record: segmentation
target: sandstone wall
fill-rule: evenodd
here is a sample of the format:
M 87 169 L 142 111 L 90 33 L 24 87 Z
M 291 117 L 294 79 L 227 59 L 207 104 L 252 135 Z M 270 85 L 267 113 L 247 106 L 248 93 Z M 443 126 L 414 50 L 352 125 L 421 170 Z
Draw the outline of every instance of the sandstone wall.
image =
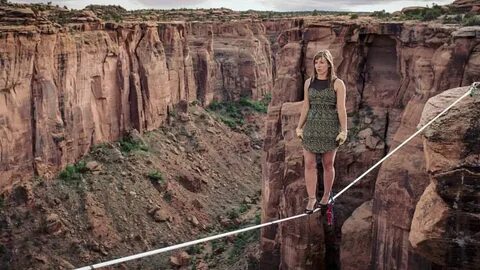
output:
M 479 41 L 476 35 L 478 28 L 464 28 L 457 32 L 455 28 L 438 25 L 412 25 L 400 23 L 364 24 L 325 22 L 314 22 L 305 20 L 284 30 L 278 38 L 279 48 L 275 57 L 276 74 L 272 101 L 266 126 L 265 159 L 263 169 L 263 220 L 268 221 L 301 213 L 305 205 L 306 192 L 304 184 L 300 142 L 291 134 L 299 119 L 300 102 L 303 98 L 303 82 L 312 72 L 312 57 L 318 49 L 329 48 L 333 53 L 339 77 L 343 79 L 347 87 L 347 110 L 349 117 L 349 142 L 337 153 L 335 190 L 339 191 L 380 159 L 415 131 L 424 105 L 428 98 L 450 88 L 460 85 L 466 85 L 479 78 L 477 55 Z M 409 231 L 415 205 L 428 183 L 428 178 L 425 172 L 421 140 L 418 137 L 379 168 L 373 171 L 336 201 L 337 226 L 341 226 L 354 210 L 364 202 L 373 199 L 371 227 L 371 260 L 368 265 L 356 266 L 368 269 L 427 269 L 433 266 L 432 262 L 415 253 L 408 241 Z M 324 246 L 317 243 L 323 239 L 321 226 L 312 227 L 309 220 L 290 222 L 262 230 L 262 266 L 283 269 L 318 269 L 322 269 Z M 354 265 L 364 254 L 360 252 L 342 256 L 344 265 Z
M 5 186 L 20 175 L 31 174 L 35 168 L 40 175 L 49 176 L 59 167 L 73 162 L 87 152 L 92 144 L 118 139 L 126 129 L 135 128 L 141 131 L 157 128 L 165 121 L 168 107 L 182 99 L 192 100 L 196 99 L 191 60 L 183 56 L 184 36 L 180 27 L 161 26 L 143 24 L 128 27 L 109 25 L 104 30 L 68 33 L 60 31 L 52 33 L 7 31 L 2 33 L 0 51 L 2 66 L 1 83 L 3 104 L 0 116 L 5 124 L 1 126 L 4 134 L 1 139 L 1 185 Z
M 431 263 L 414 253 L 408 240 L 414 209 L 421 195 L 429 183 L 427 174 L 424 166 L 425 162 L 421 137 L 417 136 L 389 159 L 383 163 L 376 181 L 373 207 L 374 225 L 372 261 L 375 269 L 424 269 L 430 267 Z M 474 62 L 475 55 L 471 53 L 479 44 L 479 40 L 467 30 L 451 32 L 448 36 L 444 29 L 435 30 L 415 27 L 413 35 L 407 39 L 403 39 L 400 49 L 403 55 L 401 65 L 405 73 L 413 75 L 409 83 L 413 84 L 413 92 L 405 92 L 403 99 L 410 95 L 409 100 L 401 116 L 401 122 L 400 126 L 392 139 L 391 149 L 397 146 L 415 132 L 420 119 L 423 108 L 428 98 L 455 86 L 472 84 L 473 79 L 478 80 L 480 72 L 466 80 L 466 74 L 472 73 L 467 63 Z M 409 48 L 413 42 L 417 44 L 414 48 Z
M 207 106 L 212 100 L 234 100 L 244 96 L 259 99 L 271 91 L 273 85 L 272 58 L 269 40 L 265 36 L 266 29 L 263 24 L 250 22 L 214 23 L 187 23 L 182 22 L 127 24 L 101 23 L 98 19 L 88 23 L 71 24 L 65 29 L 43 21 L 30 12 L 1 7 L 7 16 L 0 19 L 0 103 L 0 168 L 0 189 L 7 187 L 13 182 L 31 178 L 35 174 L 48 178 L 68 163 L 73 163 L 86 153 L 93 144 L 119 139 L 128 129 L 135 128 L 141 132 L 158 128 L 166 121 L 169 111 L 181 100 L 193 101 L 198 100 Z M 7 23 L 15 16 L 21 16 L 20 20 L 29 25 L 12 26 Z
M 169 112 L 180 100 L 198 101 L 207 106 L 213 99 L 226 100 L 249 96 L 260 99 L 265 93 L 272 93 L 265 133 L 262 182 L 263 192 L 262 223 L 302 212 L 306 202 L 301 147 L 293 132 L 299 117 L 304 81 L 312 72 L 312 58 L 319 49 L 328 48 L 333 53 L 338 74 L 347 86 L 347 101 L 349 140 L 337 154 L 335 191 L 340 190 L 400 143 L 415 130 L 425 103 L 429 98 L 450 88 L 468 84 L 480 78 L 479 27 L 466 27 L 458 30 L 454 27 L 439 25 L 350 21 L 337 21 L 333 18 L 319 20 L 298 18 L 272 21 L 193 22 L 106 24 L 97 19 L 82 20 L 64 29 L 39 19 L 29 9 L 19 11 L 1 11 L 6 15 L 0 18 L 0 149 L 0 190 L 35 173 L 48 178 L 68 163 L 72 163 L 86 153 L 93 144 L 119 139 L 128 129 L 137 128 L 140 132 L 157 128 L 165 122 Z M 337 231 L 357 207 L 372 199 L 371 221 L 368 207 L 362 209 L 362 236 L 368 235 L 368 221 L 371 222 L 371 266 L 377 269 L 428 269 L 437 264 L 447 264 L 425 251 L 430 242 L 422 235 L 413 239 L 410 230 L 417 229 L 412 223 L 415 206 L 430 181 L 425 169 L 422 140 L 415 138 L 412 142 L 336 201 Z M 263 228 L 261 243 L 261 269 L 323 269 L 324 237 L 315 217 Z M 348 256 L 342 256 L 345 265 L 350 265 L 366 254 L 348 250 Z M 26 25 L 7 25 L 2 21 L 13 16 L 24 16 Z M 356 222 L 349 222 L 344 231 L 348 234 Z
M 478 215 L 480 211 L 478 190 L 480 189 L 480 140 L 478 134 L 480 134 L 480 97 L 466 97 L 448 112 L 427 128 L 424 134 L 424 142 L 426 169 L 430 182 L 417 203 L 410 230 L 409 239 L 415 251 L 441 266 L 451 269 L 476 269 L 480 263 L 480 257 L 478 253 L 480 242 L 477 236 L 480 231 L 478 227 L 480 221 Z M 466 92 L 469 87 L 460 87 L 442 93 L 428 100 L 422 114 L 421 125 L 423 125 Z
M 198 85 L 199 100 L 208 105 L 213 99 L 224 100 L 232 100 L 244 97 L 260 98 L 271 91 L 273 85 L 272 74 L 272 54 L 269 40 L 265 37 L 266 30 L 264 24 L 257 22 L 227 22 L 223 23 L 189 23 L 189 46 L 196 52 L 193 57 L 196 64 L 194 71 Z

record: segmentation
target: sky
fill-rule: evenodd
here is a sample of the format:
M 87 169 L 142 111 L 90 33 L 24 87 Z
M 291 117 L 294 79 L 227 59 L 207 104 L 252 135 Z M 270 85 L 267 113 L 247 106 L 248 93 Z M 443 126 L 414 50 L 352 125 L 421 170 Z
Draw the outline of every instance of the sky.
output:
M 10 2 L 21 3 L 45 3 L 49 1 L 56 5 L 65 6 L 76 9 L 81 9 L 90 4 L 115 5 L 119 5 L 129 10 L 136 9 L 146 9 L 150 8 L 159 9 L 184 8 L 217 8 L 224 7 L 239 11 L 251 9 L 258 10 L 281 11 L 302 11 L 315 10 L 342 11 L 375 11 L 384 10 L 388 12 L 400 11 L 403 7 L 414 6 L 430 6 L 434 3 L 440 5 L 451 4 L 455 0 L 438 0 L 434 1 L 430 0 L 328 0 L 240 0 L 236 1 L 232 0 L 114 0 L 116 1 L 108 0 L 10 0 Z

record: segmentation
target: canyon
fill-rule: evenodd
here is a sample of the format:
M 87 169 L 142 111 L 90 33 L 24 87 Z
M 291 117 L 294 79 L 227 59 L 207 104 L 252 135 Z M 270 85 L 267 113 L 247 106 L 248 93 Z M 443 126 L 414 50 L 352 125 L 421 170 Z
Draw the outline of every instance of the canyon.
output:
M 301 145 L 294 132 L 299 119 L 304 82 L 313 72 L 313 56 L 319 49 L 328 49 L 333 53 L 337 74 L 346 84 L 349 138 L 337 153 L 334 192 L 338 192 L 413 133 L 430 113 L 448 104 L 441 95 L 447 95 L 449 101 L 467 86 L 480 79 L 480 27 L 421 22 L 383 21 L 370 17 L 351 19 L 347 16 L 318 16 L 265 20 L 236 20 L 220 22 L 104 22 L 91 11 L 84 11 L 64 26 L 53 23 L 29 9 L 2 6 L 0 22 L 0 174 L 0 190 L 7 193 L 17 185 L 38 177 L 53 179 L 59 171 L 85 156 L 93 146 L 120 139 L 132 128 L 142 134 L 166 126 L 179 104 L 197 102 L 205 107 L 215 101 L 238 100 L 243 97 L 259 99 L 269 93 L 272 97 L 265 122 L 262 155 L 262 223 L 301 213 L 307 197 L 303 178 L 303 161 Z M 335 201 L 335 232 L 342 237 L 339 250 L 342 269 L 439 269 L 450 267 L 473 269 L 478 263 L 478 238 L 469 239 L 465 245 L 453 245 L 453 241 L 437 241 L 435 236 L 447 237 L 478 234 L 478 196 L 473 193 L 478 190 L 479 144 L 478 103 L 471 100 L 459 108 L 468 108 L 442 120 L 445 126 L 435 125 L 422 137 L 416 138 Z M 309 217 L 263 228 L 260 241 L 260 269 L 327 269 L 323 263 L 325 252 L 323 225 L 318 223 L 318 214 Z M 463 187 L 455 182 L 459 175 L 470 185 Z M 458 91 L 448 96 L 446 90 L 454 88 Z M 448 230 L 453 223 L 457 230 Z M 454 205 L 463 211 L 453 211 Z M 452 187 L 460 191 L 453 194 Z

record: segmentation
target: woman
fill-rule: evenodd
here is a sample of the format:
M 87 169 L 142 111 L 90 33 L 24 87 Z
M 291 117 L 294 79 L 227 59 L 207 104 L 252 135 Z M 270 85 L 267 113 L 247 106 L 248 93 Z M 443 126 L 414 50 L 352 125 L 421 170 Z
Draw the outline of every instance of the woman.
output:
M 304 213 L 311 214 L 317 208 L 326 209 L 332 188 L 335 176 L 334 163 L 337 148 L 345 142 L 347 137 L 347 118 L 345 102 L 346 98 L 346 90 L 344 82 L 340 79 L 336 77 L 332 54 L 327 50 L 321 50 L 315 56 L 313 61 L 314 65 L 314 76 L 306 80 L 304 86 L 304 100 L 300 118 L 296 132 L 297 136 L 301 138 L 304 150 L 305 176 L 306 185 L 308 196 L 308 202 Z M 321 154 L 324 173 L 324 193 L 322 199 L 317 204 L 316 195 L 317 174 L 316 163 L 316 154 Z

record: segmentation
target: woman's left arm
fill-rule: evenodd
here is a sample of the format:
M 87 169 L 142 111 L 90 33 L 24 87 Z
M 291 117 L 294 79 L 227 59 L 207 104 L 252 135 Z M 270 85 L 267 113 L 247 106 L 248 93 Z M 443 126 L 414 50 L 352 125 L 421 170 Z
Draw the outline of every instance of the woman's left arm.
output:
M 347 123 L 346 102 L 346 88 L 344 83 L 341 79 L 337 79 L 334 83 L 334 87 L 336 91 L 337 101 L 337 108 L 339 120 L 340 121 L 341 131 L 347 133 Z

